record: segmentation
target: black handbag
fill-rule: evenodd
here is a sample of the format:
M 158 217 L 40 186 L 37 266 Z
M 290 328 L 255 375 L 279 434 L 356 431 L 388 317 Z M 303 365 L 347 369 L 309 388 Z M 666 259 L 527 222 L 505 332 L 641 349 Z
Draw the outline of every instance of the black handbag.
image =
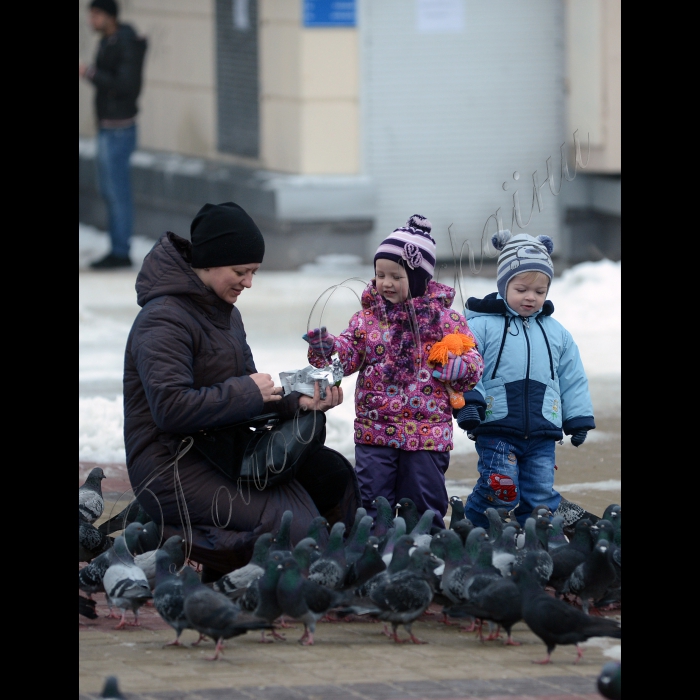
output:
M 318 411 L 298 411 L 292 419 L 282 420 L 274 413 L 260 415 L 234 425 L 200 431 L 192 436 L 195 448 L 232 481 L 251 485 L 261 490 L 289 482 L 294 478 L 298 467 L 314 452 L 325 444 L 326 422 L 325 413 Z

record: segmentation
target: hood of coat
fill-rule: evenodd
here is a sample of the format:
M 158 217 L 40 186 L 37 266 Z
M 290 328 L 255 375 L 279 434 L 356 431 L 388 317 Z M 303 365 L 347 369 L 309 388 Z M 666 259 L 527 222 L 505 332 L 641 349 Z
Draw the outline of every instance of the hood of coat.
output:
M 478 315 L 487 314 L 519 316 L 518 314 L 510 308 L 498 292 L 494 292 L 481 299 L 471 297 L 468 299 L 465 313 L 467 319 L 472 318 Z M 534 318 L 539 315 L 546 316 L 552 315 L 554 311 L 554 304 L 549 300 L 545 300 L 542 309 L 532 315 L 530 318 Z
M 145 257 L 136 281 L 137 303 L 142 307 L 153 299 L 167 295 L 188 297 L 203 309 L 206 314 L 218 325 L 228 328 L 233 305 L 226 302 L 205 286 L 191 267 L 191 242 L 171 232 L 165 232 Z
M 455 295 L 455 291 L 452 287 L 430 280 L 427 286 L 426 293 L 420 297 L 416 297 L 410 301 L 415 306 L 426 302 L 431 303 L 436 301 L 445 308 L 451 308 Z M 386 301 L 377 291 L 375 280 L 373 279 L 362 293 L 361 302 L 363 308 L 376 308 L 377 304 L 387 305 Z

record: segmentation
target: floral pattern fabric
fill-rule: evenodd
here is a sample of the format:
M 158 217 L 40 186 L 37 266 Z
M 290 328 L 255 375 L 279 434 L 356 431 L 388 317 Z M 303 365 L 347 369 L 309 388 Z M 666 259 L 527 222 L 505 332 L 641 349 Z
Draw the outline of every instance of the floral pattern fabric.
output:
M 359 371 L 355 396 L 356 418 L 354 423 L 356 444 L 386 446 L 409 451 L 427 450 L 446 451 L 453 449 L 452 411 L 445 385 L 431 375 L 434 367 L 427 359 L 433 344 L 449 333 L 458 332 L 472 336 L 464 316 L 450 308 L 456 292 L 450 287 L 430 281 L 425 295 L 400 304 L 387 303 L 378 293 L 373 280 L 364 291 L 361 299 L 362 309 L 353 316 L 347 329 L 337 336 L 331 336 L 334 348 L 328 356 L 319 355 L 310 347 L 308 353 L 309 363 L 316 367 L 324 367 L 336 352 L 347 376 Z M 471 391 L 482 376 L 484 362 L 475 348 L 462 356 L 469 368 L 467 376 L 450 384 L 456 392 Z

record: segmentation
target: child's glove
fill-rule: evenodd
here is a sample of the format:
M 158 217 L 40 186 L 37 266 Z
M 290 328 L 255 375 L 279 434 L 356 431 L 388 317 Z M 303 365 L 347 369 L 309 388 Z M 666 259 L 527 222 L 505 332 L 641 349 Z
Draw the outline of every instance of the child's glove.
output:
M 469 367 L 467 362 L 462 359 L 462 357 L 453 355 L 452 353 L 448 353 L 448 359 L 447 363 L 443 365 L 441 369 L 435 369 L 433 372 L 433 377 L 443 382 L 448 383 L 461 379 L 467 376 L 469 372 Z
M 476 403 L 468 403 L 456 414 L 456 420 L 459 427 L 463 430 L 467 431 L 472 430 L 478 426 L 481 421 Z
M 326 357 L 330 356 L 332 353 L 334 344 L 333 339 L 327 332 L 325 325 L 324 327 L 316 328 L 303 335 L 302 338 L 310 345 L 312 350 L 317 354 Z
M 588 430 L 584 429 L 580 429 L 575 431 L 571 435 L 571 444 L 577 447 L 581 445 L 586 440 Z

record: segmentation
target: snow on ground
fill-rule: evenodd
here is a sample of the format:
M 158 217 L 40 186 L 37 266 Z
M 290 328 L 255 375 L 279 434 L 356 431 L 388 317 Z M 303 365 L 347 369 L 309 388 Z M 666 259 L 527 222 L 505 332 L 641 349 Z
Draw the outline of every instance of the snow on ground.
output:
M 134 286 L 138 268 L 155 241 L 138 237 L 133 240 L 132 257 L 135 262 L 133 270 L 93 273 L 86 265 L 108 252 L 108 235 L 92 227 L 79 224 L 79 411 L 79 460 L 102 463 L 124 462 L 122 376 L 124 348 L 130 327 L 138 311 Z M 354 312 L 360 308 L 359 295 L 372 274 L 372 268 L 359 264 L 353 257 L 323 256 L 299 271 L 291 272 L 260 271 L 255 278 L 253 288 L 245 291 L 238 302 L 258 371 L 270 373 L 277 381 L 279 372 L 306 366 L 306 344 L 301 337 L 307 329 L 324 324 L 333 334 L 342 331 Z M 619 379 L 621 368 L 621 264 L 605 260 L 595 263 L 583 263 L 567 270 L 553 281 L 549 297 L 555 305 L 555 316 L 572 334 L 580 348 L 581 356 L 592 384 L 604 385 L 609 378 Z M 327 444 L 350 458 L 354 457 L 353 428 L 355 375 L 343 379 L 345 402 L 327 414 Z M 468 274 L 461 279 L 464 297 L 481 297 L 495 290 L 495 280 Z M 474 452 L 473 441 L 457 438 L 455 454 Z M 604 440 L 606 435 L 593 430 L 589 439 Z M 620 397 L 616 396 L 605 399 L 614 404 Z M 456 300 L 454 307 L 462 311 L 460 302 Z

